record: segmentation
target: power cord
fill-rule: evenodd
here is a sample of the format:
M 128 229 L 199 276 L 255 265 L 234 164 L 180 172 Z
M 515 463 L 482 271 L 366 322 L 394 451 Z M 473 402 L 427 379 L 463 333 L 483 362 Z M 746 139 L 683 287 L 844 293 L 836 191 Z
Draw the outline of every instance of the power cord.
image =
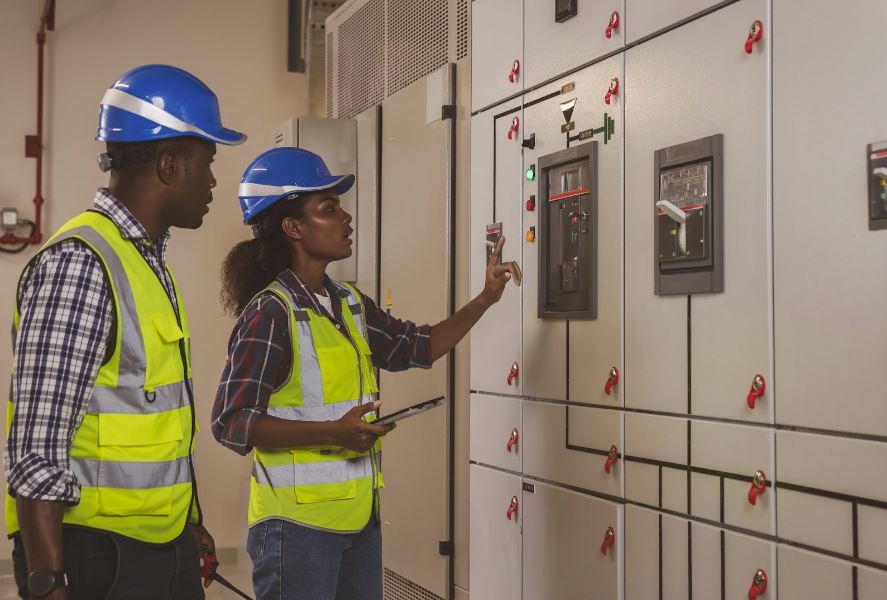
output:
M 6 248 L 0 245 L 0 252 L 7 254 L 17 254 L 22 252 L 31 244 L 24 243 L 14 248 Z M 19 221 L 19 225 L 26 225 L 30 227 L 30 231 L 27 237 L 32 237 L 36 230 L 36 224 L 32 221 L 25 219 Z

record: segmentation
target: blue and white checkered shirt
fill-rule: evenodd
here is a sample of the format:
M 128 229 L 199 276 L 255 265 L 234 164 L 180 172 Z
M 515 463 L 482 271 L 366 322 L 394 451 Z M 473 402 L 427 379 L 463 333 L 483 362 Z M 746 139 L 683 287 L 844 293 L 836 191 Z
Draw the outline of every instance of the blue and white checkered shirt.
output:
M 90 248 L 78 240 L 64 240 L 38 254 L 24 269 L 17 291 L 20 321 L 13 343 L 15 370 L 12 382 L 13 415 L 7 441 L 5 464 L 10 493 L 33 499 L 76 504 L 80 497 L 80 485 L 69 467 L 69 455 L 73 437 L 87 409 L 98 371 L 113 343 L 111 338 L 115 324 L 113 300 L 101 261 Z M 173 283 L 164 266 L 169 233 L 165 232 L 155 244 L 149 237 L 146 230 L 124 205 L 104 187 L 96 192 L 93 209 L 111 219 L 119 228 L 124 238 L 131 240 L 160 279 L 177 310 Z

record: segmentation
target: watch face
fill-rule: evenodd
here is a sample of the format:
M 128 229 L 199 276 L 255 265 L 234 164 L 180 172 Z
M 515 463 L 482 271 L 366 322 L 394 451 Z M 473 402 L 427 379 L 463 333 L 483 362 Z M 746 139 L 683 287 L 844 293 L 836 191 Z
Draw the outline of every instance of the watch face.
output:
M 39 597 L 46 596 L 56 588 L 64 585 L 64 573 L 57 572 L 49 570 L 36 570 L 29 575 L 28 580 L 28 591 L 33 596 Z M 58 579 L 59 585 L 55 585 Z

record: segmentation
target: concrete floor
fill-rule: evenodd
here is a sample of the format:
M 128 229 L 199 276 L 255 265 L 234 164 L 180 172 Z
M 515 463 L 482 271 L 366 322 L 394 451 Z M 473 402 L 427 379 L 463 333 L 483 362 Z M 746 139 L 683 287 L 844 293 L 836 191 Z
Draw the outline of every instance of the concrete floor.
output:
M 235 562 L 222 562 L 218 572 L 234 585 L 249 595 L 254 595 L 251 580 L 251 561 L 244 551 L 237 554 L 240 559 Z M 235 600 L 239 598 L 235 593 L 222 586 L 218 582 L 214 582 L 207 591 L 206 600 Z M 0 600 L 19 600 L 14 580 L 11 576 L 0 577 Z M 230 550 L 224 553 L 230 557 L 234 552 Z

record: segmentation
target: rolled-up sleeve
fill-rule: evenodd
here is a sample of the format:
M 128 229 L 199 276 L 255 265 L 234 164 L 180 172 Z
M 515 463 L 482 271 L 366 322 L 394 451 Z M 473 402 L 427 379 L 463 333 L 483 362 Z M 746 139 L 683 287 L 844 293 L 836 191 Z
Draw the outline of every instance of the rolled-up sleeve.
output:
M 215 399 L 212 418 L 212 430 L 215 440 L 243 456 L 253 450 L 249 443 L 254 424 L 259 416 L 266 413 L 271 393 L 285 378 L 289 371 L 291 359 L 291 345 L 288 327 L 288 314 L 285 306 L 275 295 L 267 294 L 254 300 L 246 309 L 236 323 L 229 342 L 227 358 Z
M 431 356 L 430 325 L 417 325 L 410 321 L 396 318 L 379 308 L 374 301 L 365 295 L 361 294 L 366 314 L 370 348 L 372 352 L 374 366 L 389 371 L 399 371 L 411 368 L 430 368 L 432 364 Z
M 15 367 L 12 382 L 13 411 L 6 444 L 5 465 L 10 494 L 33 499 L 76 504 L 80 497 L 80 485 L 70 467 L 70 448 L 74 434 L 86 411 L 105 352 L 114 317 L 112 301 L 100 260 L 81 242 L 68 240 L 44 251 L 28 269 L 19 293 L 20 319 L 14 343 Z

